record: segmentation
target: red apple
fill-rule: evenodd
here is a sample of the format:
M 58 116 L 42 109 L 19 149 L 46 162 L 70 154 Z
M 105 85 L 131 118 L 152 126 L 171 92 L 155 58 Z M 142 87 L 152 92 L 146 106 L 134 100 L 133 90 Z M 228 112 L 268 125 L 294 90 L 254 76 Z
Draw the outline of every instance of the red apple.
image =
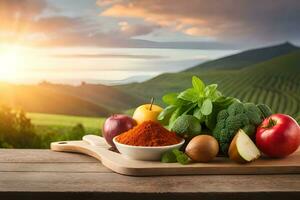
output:
M 112 147 L 116 147 L 115 146 L 112 140 L 116 136 L 127 131 L 137 125 L 136 121 L 132 118 L 129 116 L 121 114 L 115 114 L 106 119 L 106 120 L 103 126 L 103 135 L 108 144 L 112 146 Z
M 258 128 L 256 134 L 256 144 L 259 149 L 265 154 L 271 157 L 281 158 L 289 155 L 296 151 L 300 144 L 300 128 L 297 122 L 291 117 L 287 115 L 283 114 L 274 114 L 267 118 L 266 118 Z

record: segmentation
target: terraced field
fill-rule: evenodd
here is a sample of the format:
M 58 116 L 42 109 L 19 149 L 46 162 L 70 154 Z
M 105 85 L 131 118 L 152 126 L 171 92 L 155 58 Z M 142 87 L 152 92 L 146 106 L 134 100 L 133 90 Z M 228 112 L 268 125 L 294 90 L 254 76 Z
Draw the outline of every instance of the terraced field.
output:
M 121 87 L 127 90 L 146 97 L 147 100 L 152 96 L 156 97 L 161 104 L 161 96 L 168 92 L 178 92 L 190 86 L 191 84 L 191 77 L 196 74 L 208 84 L 212 83 L 216 83 L 219 85 L 219 89 L 226 95 L 236 97 L 245 102 L 264 103 L 268 105 L 276 112 L 285 113 L 291 115 L 300 121 L 300 51 L 296 51 L 285 55 L 279 56 L 267 61 L 240 69 L 234 70 L 200 70 L 192 72 L 184 72 L 173 74 L 164 74 L 146 82 L 139 84 L 133 84 Z
M 225 81 L 219 85 L 224 85 L 222 91 L 226 94 L 234 96 L 244 101 L 249 101 L 257 103 L 265 103 L 271 106 L 274 111 L 279 112 L 286 113 L 297 117 L 300 110 L 300 62 L 299 60 L 300 52 L 296 52 L 285 56 L 280 57 L 240 71 L 233 77 L 228 76 L 224 76 Z M 238 77 L 245 77 L 244 79 L 236 78 Z

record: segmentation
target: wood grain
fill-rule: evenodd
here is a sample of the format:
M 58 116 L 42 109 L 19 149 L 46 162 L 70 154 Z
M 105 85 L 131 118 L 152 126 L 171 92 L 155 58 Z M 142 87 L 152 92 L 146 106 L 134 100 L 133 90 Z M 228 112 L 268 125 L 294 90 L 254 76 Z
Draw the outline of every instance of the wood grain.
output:
M 99 162 L 95 163 L 84 163 L 86 162 L 80 163 L 34 163 L 30 162 L 26 163 L 22 163 L 18 162 L 19 163 L 1 163 L 0 166 L 0 172 L 49 172 L 66 173 L 75 172 L 80 173 L 95 172 L 100 173 L 104 173 L 110 172 L 112 171 L 105 167 L 100 163 Z
M 90 157 L 84 155 L 80 155 L 67 153 L 53 153 L 53 152 L 49 150 L 27 149 L 1 149 L 0 154 L 0 163 L 6 162 L 13 163 L 23 162 L 23 160 L 26 160 L 26 162 L 46 162 L 50 163 L 57 162 L 67 163 L 76 162 L 74 163 L 80 162 L 84 162 L 89 163 L 94 162 L 98 162 L 98 161 Z
M 186 165 L 182 165 L 177 163 L 165 163 L 149 161 L 141 161 L 124 158 L 121 154 L 114 152 L 108 150 L 106 144 L 95 146 L 90 145 L 84 141 L 68 141 L 63 143 L 59 142 L 53 143 L 51 145 L 52 150 L 56 151 L 71 152 L 76 152 L 86 154 L 96 158 L 102 162 L 102 164 L 115 172 L 126 175 L 139 176 L 169 175 L 184 175 L 217 174 L 295 174 L 300 173 L 300 151 L 295 152 L 294 154 L 283 159 L 277 159 L 261 158 L 251 163 L 245 164 L 237 164 L 227 158 L 216 158 L 213 162 L 207 163 L 194 163 Z
M 15 199 L 29 200 L 36 199 L 50 200 L 69 199 L 108 199 L 112 200 L 119 199 L 141 199 L 145 200 L 160 199 L 170 199 L 175 200 L 187 199 L 191 200 L 198 199 L 220 199 L 224 200 L 251 199 L 255 200 L 296 199 L 300 199 L 300 174 L 284 175 L 206 175 L 139 177 L 125 176 L 114 173 L 106 169 L 96 159 L 77 154 L 54 152 L 46 150 L 6 150 L 0 149 L 0 199 L 4 199 L 8 200 Z
M 81 192 L 91 192 L 95 191 L 110 192 L 118 192 L 141 193 L 145 192 L 158 193 L 185 193 L 220 192 L 262 192 L 266 191 L 273 192 L 300 192 L 300 175 L 259 175 L 255 176 L 249 175 L 238 176 L 224 175 L 209 175 L 187 176 L 170 176 L 148 177 L 141 177 L 123 176 L 113 173 L 59 173 L 45 172 L 41 173 L 37 172 L 0 172 L 0 191 L 13 192 L 22 192 L 26 191 L 37 192 L 47 191 L 58 192 L 70 192 L 74 191 Z

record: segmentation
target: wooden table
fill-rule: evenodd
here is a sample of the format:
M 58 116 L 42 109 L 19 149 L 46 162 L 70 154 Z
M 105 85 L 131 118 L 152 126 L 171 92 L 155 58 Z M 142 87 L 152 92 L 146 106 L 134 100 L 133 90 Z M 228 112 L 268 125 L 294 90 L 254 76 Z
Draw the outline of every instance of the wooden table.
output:
M 149 199 L 185 199 L 189 200 L 194 199 L 256 199 L 300 199 L 300 174 L 287 175 L 215 175 L 181 176 L 147 177 L 132 177 L 116 174 L 102 166 L 100 162 L 87 156 L 76 154 L 53 152 L 49 150 L 18 150 L 0 149 L 0 199 L 10 200 L 11 199 L 40 199 L 44 200 L 49 199 L 107 199 L 111 200 L 116 199 L 140 199 L 144 200 Z

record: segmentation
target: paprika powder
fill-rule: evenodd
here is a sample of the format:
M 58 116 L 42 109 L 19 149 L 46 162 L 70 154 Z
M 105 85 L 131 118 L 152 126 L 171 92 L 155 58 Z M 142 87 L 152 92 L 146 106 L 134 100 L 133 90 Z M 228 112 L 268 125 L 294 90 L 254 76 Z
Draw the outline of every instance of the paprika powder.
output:
M 177 136 L 175 132 L 171 132 L 164 128 L 163 126 L 156 122 L 152 121 L 146 121 L 129 130 L 128 131 L 121 134 L 116 138 L 117 142 L 128 145 L 139 146 L 165 146 L 172 145 L 180 143 L 182 139 L 181 138 Z

